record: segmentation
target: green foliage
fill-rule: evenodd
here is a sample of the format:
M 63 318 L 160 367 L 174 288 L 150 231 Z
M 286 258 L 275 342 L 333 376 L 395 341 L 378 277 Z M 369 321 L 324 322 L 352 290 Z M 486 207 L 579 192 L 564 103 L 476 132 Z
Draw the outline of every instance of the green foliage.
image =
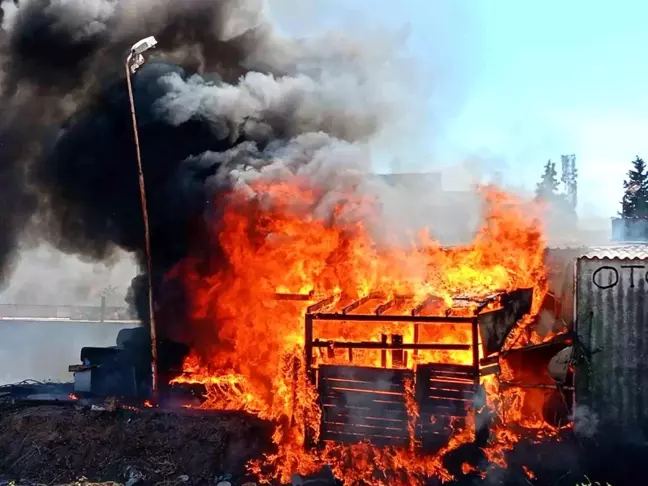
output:
M 551 201 L 555 199 L 559 185 L 555 163 L 554 164 L 550 159 L 545 165 L 541 180 L 537 185 L 536 190 L 536 198 L 546 201 Z
M 648 175 L 645 162 L 637 156 L 632 163 L 633 167 L 628 173 L 627 179 L 624 182 L 624 195 L 621 204 L 622 206 L 621 217 L 628 219 L 637 218 L 648 218 Z
M 551 209 L 552 219 L 556 221 L 560 220 L 563 224 L 570 220 L 573 224 L 577 224 L 576 206 L 576 179 L 577 175 L 572 159 L 570 168 L 561 177 L 564 186 L 562 191 L 559 190 L 560 184 L 555 163 L 550 160 L 545 164 L 543 173 L 539 183 L 537 184 L 535 194 L 537 200 L 548 203 Z

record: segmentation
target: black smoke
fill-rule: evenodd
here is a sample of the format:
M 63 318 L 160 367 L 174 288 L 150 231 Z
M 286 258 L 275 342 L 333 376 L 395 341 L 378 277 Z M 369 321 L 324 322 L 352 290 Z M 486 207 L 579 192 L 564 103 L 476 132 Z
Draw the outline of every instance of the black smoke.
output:
M 144 234 L 143 221 L 139 203 L 139 192 L 132 126 L 127 95 L 122 82 L 118 81 L 98 94 L 92 105 L 71 120 L 47 152 L 37 168 L 36 179 L 41 187 L 47 187 L 47 228 L 56 234 L 58 247 L 67 252 L 80 253 L 99 259 L 105 258 L 115 246 L 138 254 L 143 263 Z M 218 139 L 204 120 L 191 119 L 177 126 L 164 122 L 154 111 L 154 104 L 166 94 L 158 80 L 173 72 L 185 80 L 188 75 L 177 66 L 154 62 L 143 67 L 133 78 L 134 98 L 136 102 L 143 169 L 147 188 L 152 257 L 157 281 L 181 258 L 187 254 L 191 237 L 197 237 L 190 226 L 198 223 L 208 198 L 204 188 L 204 180 L 216 170 L 217 166 L 198 167 L 182 161 L 207 151 L 224 151 L 240 141 Z M 137 278 L 133 287 L 136 306 L 144 319 L 148 318 L 145 279 Z
M 149 209 L 156 300 L 177 299 L 178 320 L 182 317 L 182 292 L 172 286 L 159 286 L 172 266 L 189 253 L 190 246 L 214 219 L 211 201 L 233 186 L 256 178 L 306 174 L 334 190 L 342 180 L 367 168 L 367 158 L 355 148 L 380 130 L 383 120 L 391 121 L 395 108 L 373 83 L 392 68 L 376 54 L 366 57 L 352 42 L 307 42 L 282 38 L 264 16 L 261 1 L 247 0 L 128 0 L 33 0 L 16 3 L 3 1 L 2 60 L 2 116 L 0 121 L 0 270 L 5 278 L 20 240 L 45 239 L 63 251 L 98 260 L 109 258 L 117 247 L 134 253 L 143 264 L 144 237 L 133 136 L 124 72 L 124 59 L 130 45 L 144 37 L 155 34 L 160 47 L 132 78 Z M 146 277 L 135 277 L 129 297 L 145 323 L 148 319 Z

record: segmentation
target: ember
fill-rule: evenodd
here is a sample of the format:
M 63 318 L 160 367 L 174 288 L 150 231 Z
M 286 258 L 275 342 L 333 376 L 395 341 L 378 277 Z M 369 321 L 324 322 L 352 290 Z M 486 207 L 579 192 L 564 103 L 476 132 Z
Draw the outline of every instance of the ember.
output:
M 543 257 L 544 244 L 535 209 L 492 187 L 482 188 L 486 204 L 486 219 L 471 245 L 446 250 L 422 232 L 409 249 L 376 243 L 367 228 L 372 219 L 359 221 L 340 217 L 351 204 L 364 209 L 363 214 L 372 214 L 371 204 L 361 198 L 349 198 L 336 207 L 330 220 L 315 218 L 313 210 L 321 194 L 303 181 L 253 184 L 255 195 L 236 190 L 223 202 L 222 223 L 212 228 L 212 235 L 223 249 L 228 265 L 198 257 L 185 259 L 173 271 L 169 278 L 183 278 L 192 302 L 193 351 L 184 364 L 184 374 L 173 381 L 205 383 L 208 393 L 202 408 L 244 410 L 277 422 L 274 438 L 278 453 L 250 465 L 253 471 L 288 483 L 292 473 L 310 474 L 331 463 L 334 472 L 350 481 L 363 480 L 376 484 L 413 484 L 435 475 L 446 481 L 453 477 L 443 466 L 443 456 L 475 438 L 475 417 L 467 411 L 474 407 L 478 388 L 487 393 L 481 404 L 499 409 L 498 387 L 493 375 L 501 346 L 514 341 L 519 345 L 541 338 L 523 332 L 539 309 L 546 291 Z M 381 382 L 400 403 L 392 414 L 406 426 L 386 427 L 396 434 L 359 434 L 342 446 L 339 439 L 351 432 L 350 417 L 367 421 L 369 417 L 355 414 L 336 425 L 326 407 L 320 409 L 327 380 L 351 379 L 355 388 L 361 384 L 372 393 L 380 393 Z M 513 446 L 518 437 L 508 429 L 495 427 L 489 458 L 503 464 L 502 448 Z M 433 378 L 446 385 L 437 387 L 447 398 L 435 412 L 421 406 L 421 392 Z M 413 446 L 425 438 L 426 427 L 433 432 L 439 420 L 438 430 L 446 431 L 443 444 L 436 443 L 434 455 L 419 455 Z M 526 309 L 509 296 L 519 289 L 529 289 Z M 453 413 L 439 414 L 438 409 L 453 402 Z M 411 447 L 394 447 L 393 435 Z M 322 441 L 320 449 L 303 447 Z M 316 367 L 320 385 L 312 372 Z

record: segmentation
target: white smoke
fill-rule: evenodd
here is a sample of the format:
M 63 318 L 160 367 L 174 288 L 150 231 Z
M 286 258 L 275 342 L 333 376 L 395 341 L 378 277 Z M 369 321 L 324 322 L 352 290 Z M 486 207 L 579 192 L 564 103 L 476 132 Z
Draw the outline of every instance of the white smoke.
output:
M 99 306 L 104 294 L 108 305 L 126 307 L 124 300 L 128 288 L 133 277 L 137 271 L 137 267 L 132 257 L 124 252 L 117 252 L 111 261 L 101 262 L 85 261 L 75 255 L 65 255 L 49 245 L 44 244 L 34 248 L 25 250 L 19 253 L 13 274 L 8 286 L 0 292 L 0 304 L 63 306 L 80 306 L 84 305 Z
M 380 100 L 375 93 L 367 92 L 352 76 L 327 77 L 317 80 L 304 75 L 277 78 L 273 76 L 259 73 L 249 73 L 235 86 L 210 83 L 197 76 L 185 81 L 176 74 L 167 75 L 162 81 L 170 92 L 157 103 L 160 114 L 172 124 L 179 125 L 194 117 L 206 118 L 212 122 L 215 134 L 222 139 L 231 137 L 235 139 L 238 133 L 232 133 L 232 129 L 240 127 L 244 130 L 261 130 L 266 137 L 289 136 L 301 133 L 324 131 L 333 137 L 351 139 L 365 138 L 375 132 L 379 118 L 385 118 L 387 114 L 377 112 L 388 103 L 384 100 Z M 273 134 L 278 120 L 279 127 L 289 132 Z M 280 120 L 285 120 L 290 124 L 282 128 Z M 269 119 L 275 123 L 267 123 Z
M 0 8 L 2 11 L 3 15 L 1 27 L 4 32 L 10 32 L 13 27 L 18 11 L 18 7 L 13 0 L 3 0 L 0 4 Z
M 586 438 L 591 438 L 595 436 L 599 427 L 599 420 L 598 415 L 585 405 L 576 405 L 570 418 L 574 424 L 574 432 L 579 436 Z

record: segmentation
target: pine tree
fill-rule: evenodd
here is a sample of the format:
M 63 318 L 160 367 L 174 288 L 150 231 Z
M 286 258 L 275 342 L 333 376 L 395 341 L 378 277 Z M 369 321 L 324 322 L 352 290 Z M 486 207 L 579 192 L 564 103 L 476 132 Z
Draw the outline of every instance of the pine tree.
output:
M 621 217 L 628 219 L 637 218 L 648 218 L 648 175 L 645 162 L 637 156 L 633 163 L 633 169 L 628 172 L 628 177 L 624 182 L 624 195 L 621 204 L 622 206 Z
M 563 185 L 565 200 L 575 209 L 577 205 L 577 183 L 578 171 L 576 167 L 576 158 L 574 154 L 569 155 L 562 155 L 561 158 L 562 172 L 561 181 Z
M 536 190 L 536 199 L 545 203 L 547 228 L 548 233 L 552 237 L 563 238 L 578 226 L 578 220 L 575 205 L 575 177 L 570 167 L 566 167 L 566 160 L 563 156 L 563 174 L 562 179 L 566 192 L 560 192 L 556 164 L 549 160 L 545 165 L 541 180 L 537 185 Z M 570 165 L 573 159 L 569 159 Z
M 537 185 L 536 190 L 536 198 L 547 201 L 554 200 L 559 186 L 555 164 L 549 160 L 545 165 L 543 174 L 541 180 Z

